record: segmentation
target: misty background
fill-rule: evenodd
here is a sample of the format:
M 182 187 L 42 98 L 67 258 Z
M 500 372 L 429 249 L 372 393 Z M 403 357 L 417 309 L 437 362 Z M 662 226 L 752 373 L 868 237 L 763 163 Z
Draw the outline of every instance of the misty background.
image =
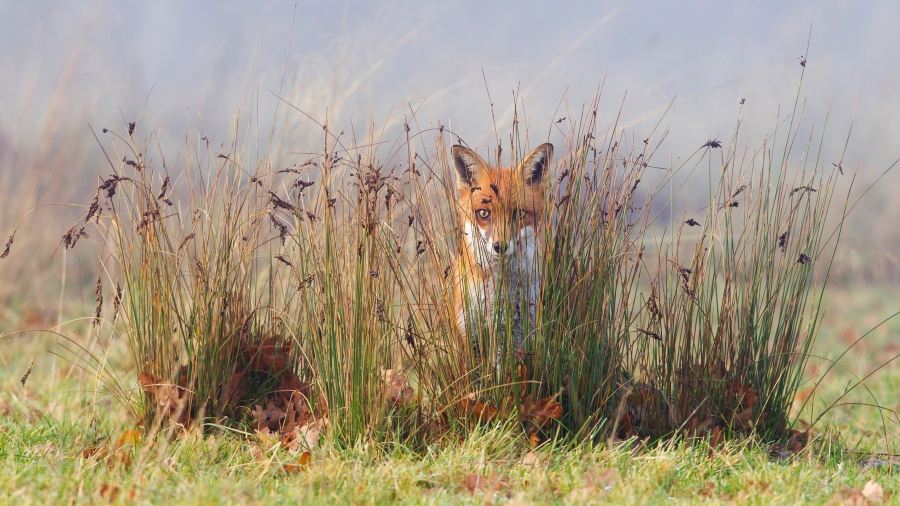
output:
M 284 98 L 317 94 L 315 117 L 329 108 L 345 119 L 383 121 L 416 107 L 420 121 L 455 120 L 472 143 L 491 129 L 485 76 L 499 120 L 509 117 L 512 90 L 519 88 L 533 123 L 547 122 L 567 114 L 556 110 L 564 97 L 575 110 L 590 99 L 600 79 L 605 77 L 604 104 L 614 113 L 624 98 L 624 123 L 637 132 L 652 127 L 672 100 L 674 105 L 664 120 L 673 132 L 671 149 L 723 134 L 733 126 L 739 101 L 746 98 L 744 127 L 751 138 L 772 129 L 778 108 L 792 105 L 800 73 L 799 56 L 809 59 L 804 90 L 810 122 L 822 117 L 833 100 L 831 124 L 844 134 L 857 108 L 855 154 L 882 157 L 900 126 L 894 113 L 900 94 L 900 54 L 896 51 L 900 4 L 893 2 L 808 1 L 804 2 L 583 2 L 458 2 L 297 2 L 293 29 L 294 1 L 231 2 L 0 2 L 0 108 L 3 132 L 33 131 L 62 81 L 66 81 L 66 106 L 81 116 L 81 125 L 101 123 L 136 116 L 143 108 L 177 137 L 200 112 L 211 130 L 227 130 L 237 110 L 248 110 L 255 77 L 262 115 L 272 110 L 287 60 Z
M 842 160 L 848 185 L 854 165 L 860 166 L 855 195 L 900 157 L 900 147 L 894 141 L 900 132 L 900 53 L 897 49 L 900 3 L 893 1 L 854 2 L 837 0 L 785 2 L 537 1 L 241 2 L 0 1 L 0 234 L 4 239 L 25 211 L 49 202 L 83 202 L 99 176 L 111 172 L 91 129 L 124 132 L 126 123 L 140 119 L 136 136 L 144 139 L 155 124 L 170 156 L 184 151 L 186 134 L 204 132 L 215 144 L 230 142 L 236 121 L 261 125 L 254 142 L 265 146 L 269 125 L 277 124 L 275 159 L 315 148 L 321 133 L 314 122 L 285 104 L 296 106 L 314 119 L 351 132 L 362 141 L 371 132 L 390 140 L 407 120 L 420 131 L 442 123 L 485 155 L 494 142 L 494 118 L 500 139 L 508 138 L 512 125 L 513 92 L 522 98 L 531 144 L 562 141 L 564 130 L 603 83 L 599 125 L 616 123 L 639 142 L 657 126 L 669 134 L 653 161 L 662 166 L 687 157 L 710 139 L 729 140 L 740 115 L 742 146 L 757 147 L 794 106 L 804 59 L 807 63 L 800 97 L 803 132 L 813 132 L 816 146 L 827 116 L 821 166 Z M 900 276 L 900 260 L 894 255 L 900 236 L 893 225 L 900 215 L 897 174 L 887 174 L 853 214 L 838 258 L 847 278 L 896 282 Z M 59 272 L 52 262 L 53 246 L 69 224 L 63 211 L 28 217 L 53 240 L 16 272 Z M 692 213 L 703 206 L 706 176 L 693 190 L 690 184 L 674 206 L 675 213 Z M 79 266 L 69 276 L 68 283 L 94 279 L 96 267 Z M 18 234 L 17 247 L 29 240 Z

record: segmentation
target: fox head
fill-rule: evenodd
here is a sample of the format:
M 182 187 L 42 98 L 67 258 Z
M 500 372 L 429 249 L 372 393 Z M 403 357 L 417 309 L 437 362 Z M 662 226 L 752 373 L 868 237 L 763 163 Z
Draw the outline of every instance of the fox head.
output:
M 458 203 L 457 209 L 464 227 L 466 245 L 474 255 L 477 262 L 483 266 L 488 259 L 498 262 L 500 258 L 513 258 L 531 260 L 534 255 L 536 232 L 543 219 L 545 180 L 550 167 L 554 147 L 546 142 L 535 149 L 516 167 L 491 167 L 472 150 L 455 144 L 452 149 L 452 159 L 456 174 L 456 183 Z

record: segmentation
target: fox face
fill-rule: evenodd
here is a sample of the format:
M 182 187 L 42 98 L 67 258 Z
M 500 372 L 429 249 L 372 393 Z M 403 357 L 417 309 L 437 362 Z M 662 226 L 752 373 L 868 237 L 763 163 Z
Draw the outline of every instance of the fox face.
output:
M 472 150 L 458 145 L 452 147 L 452 159 L 456 174 L 457 209 L 463 224 L 464 240 L 472 260 L 484 269 L 492 269 L 499 263 L 513 263 L 525 268 L 532 263 L 536 249 L 536 232 L 542 221 L 544 210 L 544 181 L 552 159 L 553 146 L 548 143 L 535 148 L 517 167 L 491 167 Z

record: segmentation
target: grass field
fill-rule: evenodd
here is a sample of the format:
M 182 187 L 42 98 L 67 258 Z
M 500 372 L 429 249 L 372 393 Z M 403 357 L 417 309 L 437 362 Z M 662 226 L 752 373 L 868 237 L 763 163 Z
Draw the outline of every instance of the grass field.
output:
M 643 142 L 618 127 L 597 125 L 598 94 L 569 125 L 552 165 L 527 180 L 547 208 L 537 265 L 503 275 L 491 289 L 491 317 L 477 304 L 455 305 L 454 290 L 469 290 L 453 269 L 463 237 L 464 194 L 476 192 L 446 148 L 463 140 L 444 125 L 414 133 L 407 122 L 392 144 L 370 132 L 364 140 L 317 124 L 322 141 L 309 152 L 277 156 L 252 146 L 260 121 L 236 122 L 230 143 L 214 143 L 196 131 L 172 158 L 150 121 L 127 123 L 96 137 L 109 167 L 86 199 L 72 207 L 81 214 L 63 236 L 57 252 L 94 266 L 77 269 L 74 297 L 63 270 L 57 325 L 47 304 L 33 311 L 7 282 L 0 340 L 0 499 L 11 504 L 38 503 L 465 503 L 497 504 L 722 502 L 770 504 L 890 502 L 897 485 L 900 374 L 893 361 L 900 322 L 892 320 L 900 290 L 888 287 L 824 286 L 851 200 L 840 149 L 824 145 L 824 127 L 805 126 L 799 88 L 793 108 L 759 144 L 744 145 L 738 120 L 729 141 L 711 140 L 662 170 L 651 160 L 667 133 L 653 130 Z M 517 122 L 508 141 L 498 139 L 493 156 L 515 167 L 530 151 Z M 491 183 L 480 204 L 493 201 L 509 222 L 528 215 L 518 196 L 503 193 Z M 31 225 L 13 230 L 11 261 L 34 260 L 28 235 L 43 232 Z M 25 285 L 28 275 L 8 267 L 3 278 Z M 679 190 L 697 186 L 689 204 L 675 200 Z M 458 310 L 463 312 L 467 336 L 458 331 Z
M 886 443 L 878 410 L 852 405 L 834 409 L 816 425 L 812 440 L 799 455 L 779 456 L 753 438 L 730 441 L 711 449 L 706 441 L 675 443 L 646 448 L 636 441 L 561 449 L 549 443 L 533 451 L 520 433 L 500 425 L 485 426 L 462 441 L 430 446 L 423 454 L 401 446 L 337 448 L 326 437 L 303 466 L 298 455 L 231 430 L 210 429 L 207 435 L 190 434 L 171 442 L 160 440 L 148 444 L 133 433 L 135 423 L 117 402 L 95 397 L 91 376 L 48 352 L 57 350 L 51 337 L 40 347 L 41 335 L 26 335 L 2 340 L 0 388 L 0 500 L 5 504 L 88 504 L 108 501 L 124 504 L 282 504 L 286 503 L 421 504 L 570 504 L 593 503 L 638 504 L 702 502 L 756 504 L 840 503 L 867 504 L 860 494 L 870 480 L 882 486 L 885 500 L 900 487 L 900 480 L 885 455 L 872 468 L 863 465 L 874 452 L 900 452 L 897 416 L 885 411 Z M 850 342 L 893 312 L 898 290 L 863 288 L 828 290 L 824 329 L 813 353 L 834 357 Z M 866 339 L 841 361 L 850 371 L 837 371 L 821 385 L 815 404 L 817 410 L 840 394 L 851 374 L 865 373 L 897 352 L 896 335 L 900 322 L 890 321 Z M 878 401 L 891 411 L 899 408 L 900 368 L 890 365 L 864 383 Z M 873 403 L 867 392 L 853 392 L 847 401 Z M 37 357 L 24 389 L 19 383 L 33 357 Z M 816 374 L 812 360 L 807 376 Z

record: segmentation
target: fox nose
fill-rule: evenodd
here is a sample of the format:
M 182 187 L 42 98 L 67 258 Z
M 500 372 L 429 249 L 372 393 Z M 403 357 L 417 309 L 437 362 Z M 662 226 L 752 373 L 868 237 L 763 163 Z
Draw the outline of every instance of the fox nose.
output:
M 493 251 L 497 254 L 505 254 L 508 248 L 508 246 L 507 242 L 501 242 L 497 241 L 499 242 L 494 242 L 493 247 Z

